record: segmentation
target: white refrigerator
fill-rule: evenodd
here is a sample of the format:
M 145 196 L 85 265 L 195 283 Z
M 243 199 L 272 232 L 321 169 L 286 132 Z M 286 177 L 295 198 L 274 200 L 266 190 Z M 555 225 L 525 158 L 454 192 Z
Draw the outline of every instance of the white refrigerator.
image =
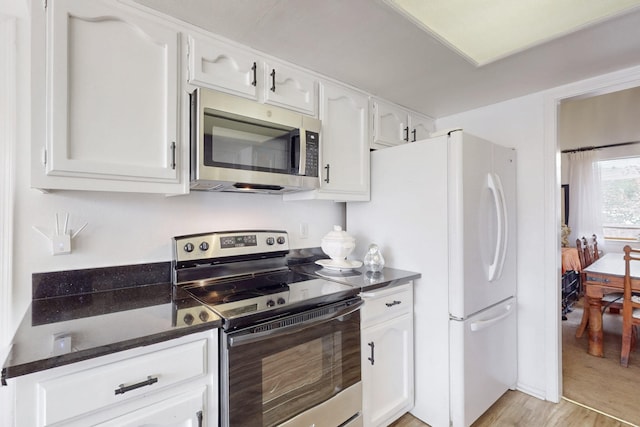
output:
M 517 376 L 516 329 L 516 233 L 515 221 L 516 167 L 515 150 L 497 145 L 456 129 L 437 137 L 371 152 L 371 200 L 367 202 L 348 202 L 346 213 L 347 232 L 357 239 L 355 255 L 361 260 L 370 242 L 378 244 L 388 267 L 420 272 L 422 277 L 414 283 L 414 388 L 415 402 L 411 413 L 432 427 L 469 426 L 510 388 L 515 388 Z

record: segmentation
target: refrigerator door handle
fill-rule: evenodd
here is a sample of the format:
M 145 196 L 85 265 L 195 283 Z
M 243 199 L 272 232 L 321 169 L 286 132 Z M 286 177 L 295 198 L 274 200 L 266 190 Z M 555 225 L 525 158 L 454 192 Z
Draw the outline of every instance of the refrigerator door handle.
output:
M 506 204 L 502 184 L 498 175 L 490 173 L 488 175 L 488 186 L 493 196 L 496 211 L 497 221 L 497 231 L 495 252 L 493 262 L 489 265 L 488 280 L 493 281 L 501 276 L 506 254 L 507 230 L 508 230 Z
M 500 321 L 508 316 L 512 313 L 513 309 L 513 304 L 508 304 L 505 308 L 505 312 L 493 318 L 486 320 L 482 320 L 476 321 L 470 324 L 470 329 L 474 332 L 482 330 L 487 328 Z

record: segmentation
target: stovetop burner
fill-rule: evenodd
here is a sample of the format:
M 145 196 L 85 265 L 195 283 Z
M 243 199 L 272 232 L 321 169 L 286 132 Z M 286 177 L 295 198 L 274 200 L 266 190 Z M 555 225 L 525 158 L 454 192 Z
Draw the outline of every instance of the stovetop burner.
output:
M 285 257 L 289 250 L 288 237 L 285 231 L 252 230 L 242 231 L 208 233 L 174 237 L 174 283 L 187 291 L 222 317 L 224 330 L 237 328 L 342 300 L 358 294 L 360 289 L 294 271 L 287 267 Z

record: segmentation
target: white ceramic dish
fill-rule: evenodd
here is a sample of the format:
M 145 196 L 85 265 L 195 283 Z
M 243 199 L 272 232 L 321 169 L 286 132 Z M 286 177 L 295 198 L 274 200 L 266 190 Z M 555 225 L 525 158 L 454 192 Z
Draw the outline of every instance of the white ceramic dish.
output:
M 338 271 L 349 270 L 356 268 L 362 267 L 362 262 L 355 260 L 342 260 L 338 261 L 331 259 L 321 259 L 314 262 L 321 266 L 330 270 L 334 270 Z
M 333 261 L 340 262 L 347 258 L 355 248 L 355 238 L 349 235 L 349 234 L 342 230 L 341 226 L 335 225 L 332 230 L 323 237 L 321 241 L 321 247 L 324 253 L 328 255 Z

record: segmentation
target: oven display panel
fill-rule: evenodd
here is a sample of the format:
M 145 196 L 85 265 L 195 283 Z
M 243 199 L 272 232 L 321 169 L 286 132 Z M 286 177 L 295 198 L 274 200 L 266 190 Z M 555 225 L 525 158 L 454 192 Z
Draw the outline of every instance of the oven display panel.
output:
M 243 247 L 250 246 L 257 246 L 257 239 L 255 234 L 253 235 L 231 236 L 225 236 L 220 238 L 220 245 L 222 249 L 229 248 Z

